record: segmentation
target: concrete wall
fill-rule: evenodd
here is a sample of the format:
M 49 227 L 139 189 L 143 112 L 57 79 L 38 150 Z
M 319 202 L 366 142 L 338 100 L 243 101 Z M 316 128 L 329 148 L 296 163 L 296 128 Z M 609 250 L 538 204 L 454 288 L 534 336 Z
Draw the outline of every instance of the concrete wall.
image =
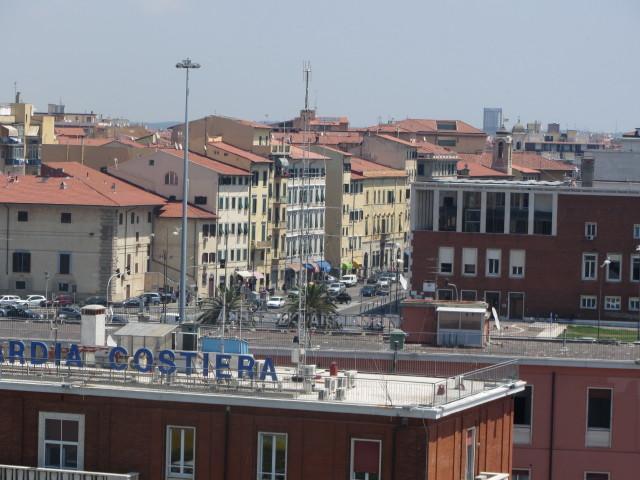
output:
M 123 164 L 139 155 L 144 153 L 145 149 L 134 148 L 119 144 L 99 146 L 65 145 L 55 144 L 55 145 L 42 145 L 42 159 L 43 163 L 52 162 L 66 162 L 71 161 L 83 164 L 97 170 L 109 167 L 113 168 L 116 163 L 116 158 L 119 168 Z

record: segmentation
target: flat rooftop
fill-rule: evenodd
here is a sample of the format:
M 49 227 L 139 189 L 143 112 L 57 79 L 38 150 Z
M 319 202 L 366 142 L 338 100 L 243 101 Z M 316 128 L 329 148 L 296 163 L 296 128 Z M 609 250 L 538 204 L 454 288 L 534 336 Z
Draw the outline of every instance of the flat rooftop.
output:
M 447 378 L 381 374 L 340 372 L 338 376 L 330 376 L 328 370 L 317 370 L 302 381 L 296 381 L 296 369 L 289 367 L 277 367 L 277 380 L 268 379 L 262 380 L 238 377 L 232 370 L 230 378 L 215 378 L 215 367 L 205 376 L 201 368 L 188 375 L 181 371 L 168 375 L 162 374 L 156 365 L 149 374 L 130 369 L 121 371 L 95 366 L 71 367 L 47 363 L 38 365 L 0 362 L 0 390 L 25 391 L 82 395 L 218 405 L 230 405 L 357 414 L 435 419 L 516 393 L 524 388 L 524 382 L 518 380 L 518 367 L 516 362 L 510 361 Z

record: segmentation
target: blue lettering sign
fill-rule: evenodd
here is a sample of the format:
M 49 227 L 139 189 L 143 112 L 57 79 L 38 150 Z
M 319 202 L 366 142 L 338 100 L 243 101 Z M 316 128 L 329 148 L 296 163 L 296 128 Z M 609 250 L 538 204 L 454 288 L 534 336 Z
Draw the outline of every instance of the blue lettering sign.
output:
M 253 370 L 255 362 L 252 356 L 244 355 L 239 355 L 238 360 L 238 378 L 246 378 L 253 379 Z
M 71 366 L 82 367 L 82 360 L 80 354 L 79 348 L 77 344 L 70 344 L 69 349 L 67 353 L 66 360 L 66 366 Z
M 192 359 L 196 357 L 198 352 L 183 351 L 179 353 L 185 358 L 185 372 L 187 375 L 191 375 L 192 371 Z
M 111 369 L 119 371 L 127 369 L 127 362 L 120 363 L 120 358 L 126 358 L 128 354 L 127 350 L 123 347 L 117 346 L 111 349 L 109 353 L 109 365 Z
M 20 359 L 20 363 L 23 364 L 25 363 L 24 356 L 25 345 L 22 341 L 16 340 L 9 340 L 9 361 L 14 364 L 15 359 L 18 358 Z
M 137 370 L 142 373 L 147 373 L 153 371 L 153 354 L 150 349 L 144 348 L 139 348 L 135 353 L 133 357 L 133 367 Z M 145 364 L 141 366 L 141 357 L 145 357 Z
M 56 343 L 55 345 L 54 352 L 54 357 L 55 365 L 58 366 L 60 365 L 61 361 L 62 347 L 60 343 Z
M 225 354 L 216 354 L 216 378 L 223 379 L 227 379 L 231 378 L 230 365 L 231 355 Z
M 264 382 L 266 376 L 270 376 L 273 381 L 277 381 L 277 374 L 273 362 L 271 358 L 265 358 L 262 370 L 261 370 L 259 379 Z
M 173 351 L 169 350 L 161 350 L 158 355 L 158 360 L 159 364 L 158 368 L 161 373 L 165 375 L 170 375 L 174 373 L 177 369 L 175 362 L 175 355 Z
M 203 376 L 208 378 L 209 374 L 209 353 L 204 351 L 203 356 Z
M 47 362 L 48 358 L 48 348 L 46 344 L 40 341 L 31 341 L 31 363 L 34 365 L 43 364 Z

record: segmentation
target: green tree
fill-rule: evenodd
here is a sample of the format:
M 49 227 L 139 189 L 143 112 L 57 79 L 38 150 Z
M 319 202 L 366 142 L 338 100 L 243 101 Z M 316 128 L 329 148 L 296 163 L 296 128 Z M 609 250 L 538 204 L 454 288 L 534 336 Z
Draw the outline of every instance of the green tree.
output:
M 198 319 L 198 323 L 205 324 L 215 325 L 219 323 L 224 303 L 226 315 L 225 323 L 229 324 L 230 313 L 239 310 L 241 299 L 241 294 L 238 288 L 228 288 L 224 286 L 221 286 L 218 291 L 216 296 L 212 299 L 205 299 L 201 307 L 205 310 Z
M 328 296 L 324 287 L 316 285 L 309 285 L 306 290 L 306 295 L 304 299 L 306 318 L 306 324 L 309 328 L 314 322 L 318 325 L 325 325 L 327 318 L 336 313 L 337 308 L 329 296 Z M 299 300 L 297 298 L 289 300 L 288 311 L 291 318 L 296 318 L 299 310 Z

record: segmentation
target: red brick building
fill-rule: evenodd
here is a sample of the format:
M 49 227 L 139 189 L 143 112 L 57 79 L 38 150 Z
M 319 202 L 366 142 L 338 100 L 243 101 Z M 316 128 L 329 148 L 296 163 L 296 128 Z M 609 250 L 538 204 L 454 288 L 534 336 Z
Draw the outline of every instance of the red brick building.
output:
M 411 289 L 424 296 L 436 296 L 442 299 L 483 300 L 494 306 L 500 315 L 515 319 L 526 317 L 548 317 L 552 312 L 564 318 L 638 319 L 640 299 L 640 251 L 640 191 L 610 188 L 581 187 L 561 182 L 478 180 L 460 180 L 415 182 L 412 198 L 412 240 Z
M 108 479 L 297 479 L 404 480 L 473 479 L 482 472 L 494 472 L 486 478 L 497 480 L 506 478 L 512 467 L 512 395 L 523 390 L 524 384 L 518 381 L 516 365 L 496 366 L 489 376 L 485 370 L 449 379 L 399 375 L 359 374 L 333 377 L 319 370 L 306 382 L 294 383 L 291 369 L 278 369 L 278 381 L 232 377 L 225 379 L 201 371 L 191 376 L 179 372 L 169 377 L 154 363 L 145 374 L 132 369 L 117 371 L 96 367 L 61 367 L 60 372 L 51 364 L 24 366 L 3 361 L 0 382 L 0 478 L 15 478 L 21 466 L 32 473 L 37 466 L 56 473 L 63 469 L 123 474 Z M 346 394 L 320 394 L 321 385 L 346 383 Z M 89 473 L 83 478 L 98 480 L 98 473 Z

